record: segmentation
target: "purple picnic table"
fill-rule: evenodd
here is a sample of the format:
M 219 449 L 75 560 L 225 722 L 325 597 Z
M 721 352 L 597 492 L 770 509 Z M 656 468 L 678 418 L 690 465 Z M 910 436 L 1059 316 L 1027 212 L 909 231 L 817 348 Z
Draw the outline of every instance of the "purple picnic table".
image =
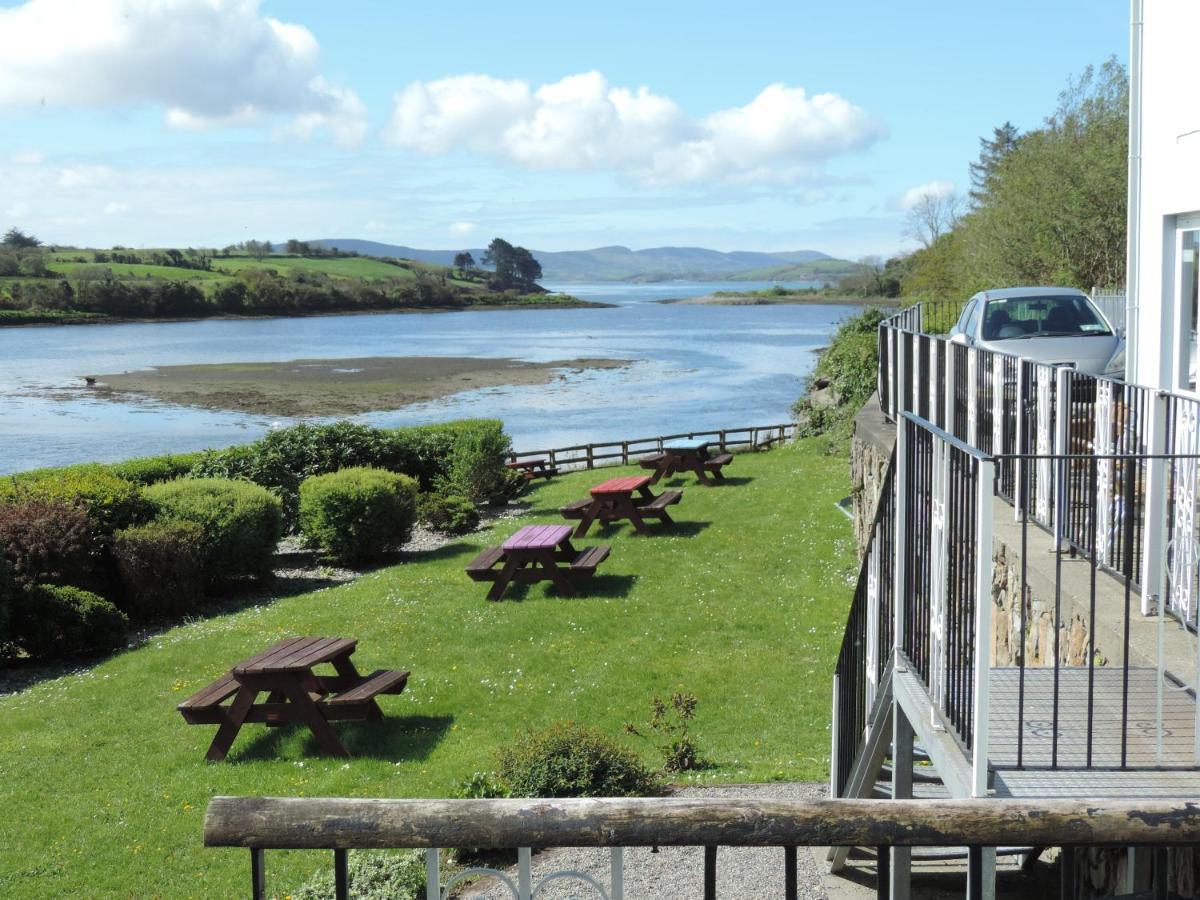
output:
M 591 547 L 579 552 L 571 544 L 572 527 L 565 525 L 528 525 L 519 529 L 499 547 L 486 548 L 465 569 L 473 580 L 494 582 L 487 595 L 488 600 L 499 600 L 510 582 L 529 583 L 544 580 L 551 581 L 561 593 L 572 597 L 575 593 L 573 578 L 592 576 L 597 565 L 607 557 L 610 551 L 608 546 Z

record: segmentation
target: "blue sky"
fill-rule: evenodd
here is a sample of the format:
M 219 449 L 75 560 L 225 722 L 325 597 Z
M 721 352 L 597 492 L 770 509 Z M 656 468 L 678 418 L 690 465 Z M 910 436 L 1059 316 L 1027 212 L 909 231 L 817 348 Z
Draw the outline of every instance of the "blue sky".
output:
M 893 3 L 730 2 L 443 4 L 227 0 L 33 0 L 0 8 L 0 227 L 17 224 L 48 240 L 93 246 L 222 245 L 245 238 L 359 237 L 423 247 L 480 246 L 494 236 L 548 251 L 618 244 L 636 247 L 688 244 L 724 249 L 815 249 L 847 257 L 904 250 L 904 204 L 919 189 L 964 191 L 980 137 L 1007 119 L 1024 129 L 1038 126 L 1071 76 L 1111 55 L 1127 56 L 1128 5 L 1117 0 Z

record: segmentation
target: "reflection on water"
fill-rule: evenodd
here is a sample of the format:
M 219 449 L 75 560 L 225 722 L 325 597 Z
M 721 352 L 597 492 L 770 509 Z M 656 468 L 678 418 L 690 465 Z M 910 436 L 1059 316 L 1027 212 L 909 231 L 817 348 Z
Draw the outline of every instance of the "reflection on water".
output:
M 400 314 L 282 319 L 0 329 L 0 471 L 199 449 L 249 441 L 275 423 L 268 417 L 182 408 L 149 402 L 118 403 L 89 396 L 80 376 L 160 365 L 402 355 L 513 357 L 541 361 L 594 357 L 635 359 L 634 366 L 572 373 L 551 385 L 485 388 L 400 410 L 362 415 L 360 421 L 389 426 L 473 416 L 502 417 L 518 448 L 535 448 L 697 429 L 784 422 L 806 375 L 836 323 L 855 310 L 842 306 L 775 306 L 739 307 L 664 305 L 646 301 L 756 285 L 674 284 L 567 286 L 576 295 L 622 304 L 612 309 L 483 311 L 446 314 Z

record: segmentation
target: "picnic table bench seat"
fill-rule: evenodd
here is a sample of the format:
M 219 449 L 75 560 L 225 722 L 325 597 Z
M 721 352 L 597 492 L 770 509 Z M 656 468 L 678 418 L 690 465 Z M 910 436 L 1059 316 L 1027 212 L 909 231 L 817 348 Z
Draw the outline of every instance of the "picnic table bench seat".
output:
M 611 549 L 609 545 L 599 545 L 582 550 L 570 563 L 569 572 L 573 575 L 584 577 L 589 577 L 593 575 L 598 565 L 609 556 Z
M 381 694 L 399 694 L 404 691 L 410 673 L 406 670 L 379 669 L 362 678 L 348 687 L 333 695 L 318 701 L 318 705 L 324 708 L 328 717 L 337 718 L 344 716 L 350 718 L 360 718 L 364 713 L 371 717 L 379 717 L 378 707 L 373 704 L 374 698 Z
M 590 497 L 571 502 L 559 508 L 560 513 L 564 518 L 573 519 L 581 519 L 592 502 Z
M 469 577 L 476 581 L 494 580 L 496 573 L 493 567 L 503 558 L 504 552 L 502 548 L 494 546 L 485 548 L 466 566 L 466 571 Z
M 666 455 L 665 453 L 657 453 L 647 456 L 641 457 L 638 462 L 640 467 L 650 469 L 654 469 L 658 467 Z
M 648 503 L 639 504 L 639 510 L 644 513 L 649 512 L 658 512 L 665 511 L 667 506 L 678 504 L 682 498 L 682 492 L 678 490 L 668 490 L 664 491 Z
M 212 724 L 222 722 L 224 715 L 221 704 L 238 691 L 240 684 L 231 674 L 227 673 L 190 696 L 176 706 L 187 724 Z
M 726 452 L 717 455 L 709 459 L 704 462 L 704 467 L 712 472 L 718 478 L 722 477 L 721 469 L 732 462 L 734 456 L 730 453 Z

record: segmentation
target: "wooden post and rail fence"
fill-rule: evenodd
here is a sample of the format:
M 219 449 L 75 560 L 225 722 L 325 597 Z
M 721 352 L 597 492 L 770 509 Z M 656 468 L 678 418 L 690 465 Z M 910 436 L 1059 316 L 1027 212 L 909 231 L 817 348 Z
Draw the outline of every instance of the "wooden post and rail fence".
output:
M 805 801 L 686 798 L 504 799 L 470 800 L 216 797 L 209 804 L 204 825 L 204 845 L 250 849 L 253 898 L 266 898 L 265 850 L 332 850 L 336 898 L 349 898 L 348 849 L 426 849 L 428 900 L 442 900 L 444 891 L 467 872 L 442 881 L 437 848 L 465 846 L 496 850 L 518 848 L 518 879 L 493 870 L 472 870 L 497 876 L 518 900 L 527 900 L 539 891 L 530 871 L 530 847 L 603 847 L 612 849 L 611 881 L 607 887 L 581 872 L 558 872 L 541 878 L 577 878 L 611 900 L 624 897 L 621 847 L 704 846 L 704 897 L 715 898 L 718 847 L 781 847 L 786 898 L 797 897 L 796 847 L 876 847 L 883 873 L 891 847 L 968 847 L 973 854 L 993 846 L 1062 846 L 1063 897 L 1074 897 L 1074 849 L 1095 846 L 1154 847 L 1156 895 L 1165 897 L 1166 848 L 1200 842 L 1200 802 L 1146 799 L 1137 801 L 972 799 L 968 800 L 839 800 Z M 880 877 L 880 896 L 887 896 L 887 878 Z
M 729 448 L 745 447 L 755 449 L 764 449 L 795 436 L 797 427 L 794 422 L 738 428 L 690 431 L 644 438 L 619 440 L 536 450 L 515 451 L 509 455 L 509 460 L 515 462 L 525 459 L 544 458 L 552 468 L 564 468 L 581 467 L 589 470 L 601 465 L 627 465 L 639 456 L 662 452 L 664 445 L 674 441 L 693 441 L 712 438 L 711 442 L 723 452 Z

